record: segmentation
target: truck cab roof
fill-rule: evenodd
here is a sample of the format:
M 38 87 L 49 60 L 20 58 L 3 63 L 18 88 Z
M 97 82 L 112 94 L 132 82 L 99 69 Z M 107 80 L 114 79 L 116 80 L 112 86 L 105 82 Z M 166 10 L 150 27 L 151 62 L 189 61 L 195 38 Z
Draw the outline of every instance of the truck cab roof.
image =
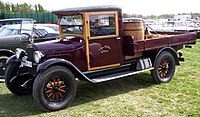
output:
M 121 11 L 121 8 L 116 6 L 112 6 L 108 5 L 109 6 L 93 6 L 83 7 L 69 8 L 58 10 L 52 12 L 52 13 L 57 14 L 69 13 L 76 12 L 74 13 L 85 12 L 90 12 L 105 11 Z

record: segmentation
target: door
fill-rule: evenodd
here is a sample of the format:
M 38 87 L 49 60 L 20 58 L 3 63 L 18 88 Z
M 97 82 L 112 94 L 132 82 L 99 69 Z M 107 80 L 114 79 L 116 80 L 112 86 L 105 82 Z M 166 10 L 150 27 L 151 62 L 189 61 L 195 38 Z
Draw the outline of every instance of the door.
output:
M 119 34 L 119 29 L 118 25 L 117 12 L 103 12 L 95 13 L 97 12 L 93 13 L 89 13 L 88 15 L 88 19 L 89 21 L 87 25 L 88 29 L 88 53 L 89 59 L 88 57 L 89 63 L 89 70 L 94 70 L 106 68 L 115 66 L 119 66 L 122 62 L 123 60 L 122 51 Z

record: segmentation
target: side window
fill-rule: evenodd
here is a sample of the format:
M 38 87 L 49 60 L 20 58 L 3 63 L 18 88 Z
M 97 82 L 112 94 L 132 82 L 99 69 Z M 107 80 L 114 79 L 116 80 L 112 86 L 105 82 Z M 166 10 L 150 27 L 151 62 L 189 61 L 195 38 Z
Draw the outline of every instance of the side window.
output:
M 103 36 L 116 35 L 116 29 L 115 18 L 115 14 L 108 14 L 104 15 L 90 15 L 90 37 Z

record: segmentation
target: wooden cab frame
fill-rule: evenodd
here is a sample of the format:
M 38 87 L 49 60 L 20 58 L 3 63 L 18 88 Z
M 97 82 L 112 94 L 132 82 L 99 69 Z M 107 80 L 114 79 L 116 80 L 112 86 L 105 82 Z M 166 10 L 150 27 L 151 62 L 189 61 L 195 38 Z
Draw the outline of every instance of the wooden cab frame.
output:
M 63 27 L 59 26 L 60 37 L 62 38 L 66 36 L 76 36 L 80 37 L 85 40 L 86 44 L 86 53 L 87 67 L 88 71 L 93 70 L 101 69 L 116 66 L 120 66 L 123 61 L 122 49 L 121 46 L 120 39 L 121 39 L 120 35 L 120 31 L 121 31 L 119 28 L 120 23 L 119 18 L 119 14 L 121 14 L 121 9 L 117 7 L 105 7 L 107 6 L 100 8 L 95 8 L 89 7 L 91 8 L 71 9 L 67 9 L 59 11 L 55 11 L 54 13 L 58 16 L 59 20 L 58 24 L 63 16 L 66 15 L 80 15 L 82 16 L 83 34 L 66 34 L 62 32 L 62 28 Z M 109 35 L 105 35 L 91 36 L 90 29 L 90 16 L 95 15 L 110 15 L 111 13 L 114 17 L 114 32 L 116 33 Z M 116 51 L 111 53 L 109 58 L 109 54 L 105 54 L 105 56 L 103 56 L 104 53 L 98 56 L 101 56 L 100 60 L 101 59 L 106 59 L 105 64 L 96 62 L 96 63 L 91 60 L 91 43 L 97 43 L 101 45 L 100 48 L 108 47 L 111 48 L 109 51 Z M 109 44 L 105 44 L 106 41 Z M 113 60 L 114 58 L 114 62 L 112 62 L 112 58 Z M 111 61 L 111 62 L 107 62 L 107 61 Z M 117 55 L 116 54 L 119 54 L 119 56 Z

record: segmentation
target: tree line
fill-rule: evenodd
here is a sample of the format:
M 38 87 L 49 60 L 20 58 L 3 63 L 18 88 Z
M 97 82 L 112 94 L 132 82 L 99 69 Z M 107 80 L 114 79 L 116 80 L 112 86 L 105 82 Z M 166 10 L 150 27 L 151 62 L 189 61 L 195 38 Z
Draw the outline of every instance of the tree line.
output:
M 43 13 L 48 12 L 48 11 L 44 9 L 42 5 L 38 4 L 33 5 L 25 3 L 19 4 L 20 3 L 15 4 L 6 2 L 8 3 L 5 3 L 0 0 L 0 13 L 16 14 L 17 13 Z

